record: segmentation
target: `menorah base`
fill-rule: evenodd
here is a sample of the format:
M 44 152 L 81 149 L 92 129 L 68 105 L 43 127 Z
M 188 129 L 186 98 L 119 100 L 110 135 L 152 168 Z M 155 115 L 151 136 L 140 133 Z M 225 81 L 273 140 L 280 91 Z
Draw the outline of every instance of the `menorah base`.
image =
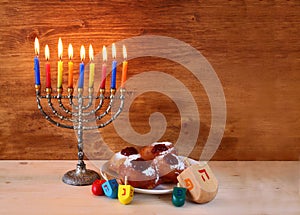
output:
M 96 179 L 100 179 L 100 177 L 98 173 L 92 170 L 86 169 L 84 164 L 84 166 L 77 165 L 77 168 L 73 170 L 71 170 L 64 174 L 63 178 L 62 179 L 63 182 L 70 185 L 77 186 L 91 185 Z

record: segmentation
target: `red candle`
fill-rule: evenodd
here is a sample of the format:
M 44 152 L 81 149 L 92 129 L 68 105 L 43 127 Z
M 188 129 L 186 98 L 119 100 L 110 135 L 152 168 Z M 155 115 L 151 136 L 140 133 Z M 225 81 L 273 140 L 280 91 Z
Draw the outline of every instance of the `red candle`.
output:
M 46 74 L 46 88 L 51 88 L 51 79 L 50 68 L 50 64 L 48 60 L 49 60 L 50 54 L 48 45 L 46 45 L 45 48 L 45 55 L 46 61 L 47 61 L 45 66 Z
M 102 55 L 103 53 L 103 58 L 102 71 L 102 75 L 100 87 L 101 89 L 105 89 L 106 75 L 106 71 L 107 65 L 106 67 L 107 55 L 106 48 L 107 47 L 103 46 Z

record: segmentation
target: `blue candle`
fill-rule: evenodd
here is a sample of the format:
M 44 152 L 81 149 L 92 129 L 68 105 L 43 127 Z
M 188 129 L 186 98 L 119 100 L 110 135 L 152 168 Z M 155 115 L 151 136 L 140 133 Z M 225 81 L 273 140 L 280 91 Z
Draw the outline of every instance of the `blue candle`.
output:
M 115 60 L 116 56 L 116 48 L 114 42 L 112 45 L 112 57 L 113 59 L 112 64 L 112 68 L 111 83 L 111 89 L 116 89 L 116 79 L 117 65 L 117 61 Z
M 78 88 L 83 88 L 84 84 L 84 63 L 82 63 L 84 62 L 80 63 L 80 70 L 79 81 Z
M 84 84 L 84 62 L 83 62 L 85 58 L 85 50 L 83 45 L 82 45 L 80 50 L 80 54 L 82 62 L 81 64 L 80 62 L 80 68 L 79 79 L 78 88 L 83 88 Z
M 39 42 L 37 38 L 35 38 L 34 47 L 36 56 L 34 58 L 34 69 L 35 79 L 35 83 L 36 85 L 40 85 L 40 69 L 38 56 L 39 54 Z
M 34 58 L 34 67 L 35 79 L 35 83 L 36 85 L 40 85 L 40 71 L 39 60 L 37 56 Z
M 117 61 L 115 60 L 113 60 L 112 65 L 112 70 L 111 83 L 111 87 L 112 89 L 116 89 L 116 79 L 117 65 Z

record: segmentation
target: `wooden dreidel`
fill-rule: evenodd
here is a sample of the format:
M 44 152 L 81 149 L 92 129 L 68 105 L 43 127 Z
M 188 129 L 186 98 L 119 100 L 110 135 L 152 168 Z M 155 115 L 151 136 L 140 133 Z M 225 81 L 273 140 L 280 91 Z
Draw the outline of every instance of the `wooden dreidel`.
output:
M 218 182 L 216 178 L 210 168 L 206 162 L 200 162 L 199 164 L 195 164 L 190 166 L 181 173 L 177 178 L 180 185 L 188 189 L 188 192 L 191 198 L 191 200 L 197 203 L 205 203 L 211 201 L 216 196 L 218 189 Z
M 120 203 L 125 205 L 130 203 L 133 199 L 134 193 L 134 187 L 130 186 L 132 185 L 127 185 L 127 176 L 125 176 L 125 185 L 119 185 L 118 190 L 118 198 Z
M 118 186 L 119 186 L 117 181 L 115 180 L 117 179 L 111 179 L 113 180 L 109 180 L 102 184 L 102 187 L 105 195 L 110 198 L 117 198 L 118 194 Z
M 174 206 L 179 207 L 183 206 L 185 202 L 186 196 L 186 191 L 187 189 L 183 187 L 180 187 L 180 184 L 178 183 L 176 188 L 175 186 L 173 189 L 172 198 L 172 202 Z

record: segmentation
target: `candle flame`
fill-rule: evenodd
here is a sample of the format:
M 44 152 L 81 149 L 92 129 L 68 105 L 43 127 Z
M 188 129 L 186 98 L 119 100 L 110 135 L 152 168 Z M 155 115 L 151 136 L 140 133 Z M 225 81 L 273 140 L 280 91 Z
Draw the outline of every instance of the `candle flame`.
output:
M 37 36 L 35 39 L 34 46 L 35 50 L 35 54 L 38 55 L 39 53 L 39 42 Z
M 114 43 L 112 45 L 112 56 L 114 60 L 116 57 L 116 47 Z
M 103 57 L 103 61 L 106 62 L 107 60 L 107 51 L 105 46 L 103 46 L 102 53 Z
M 83 45 L 82 45 L 80 49 L 80 53 L 81 61 L 84 61 L 85 57 L 85 49 Z
M 60 37 L 59 39 L 58 44 L 58 55 L 59 59 L 62 59 L 63 49 L 62 41 Z
M 91 43 L 89 46 L 89 55 L 90 61 L 93 61 L 94 59 L 94 54 L 93 49 Z
M 127 51 L 125 45 L 123 45 L 123 57 L 126 61 L 127 59 Z
M 47 44 L 45 47 L 45 57 L 47 61 L 49 60 L 50 56 L 49 46 Z
M 70 61 L 73 57 L 73 48 L 71 44 L 69 44 L 68 49 L 68 54 Z

